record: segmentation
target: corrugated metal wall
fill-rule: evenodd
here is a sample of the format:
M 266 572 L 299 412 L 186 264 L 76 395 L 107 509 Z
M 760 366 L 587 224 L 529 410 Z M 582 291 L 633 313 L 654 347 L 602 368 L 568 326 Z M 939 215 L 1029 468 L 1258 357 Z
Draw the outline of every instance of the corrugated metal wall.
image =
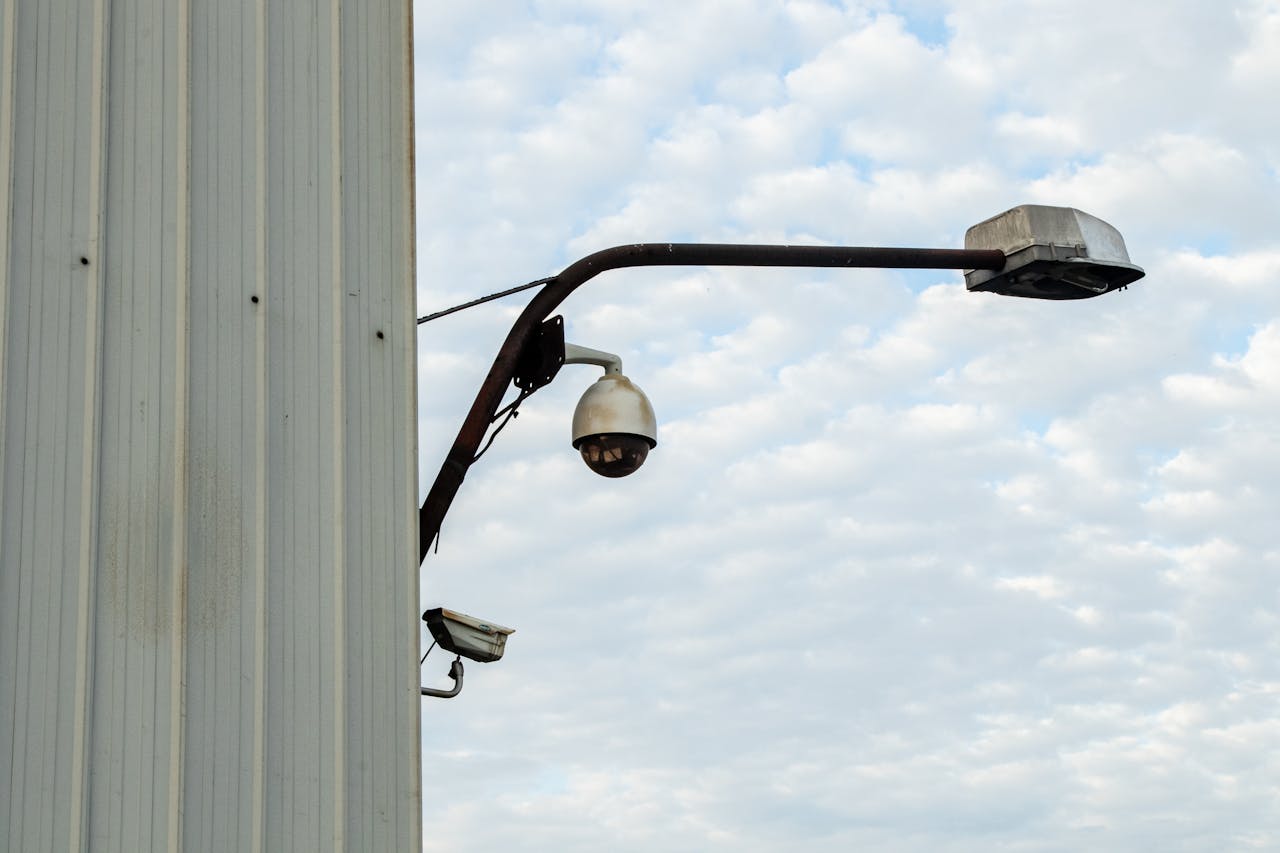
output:
M 12 850 L 382 850 L 420 848 L 420 805 L 412 217 L 411 24 L 408 0 L 343 4 L 335 0 L 0 0 L 0 732 L 0 842 Z

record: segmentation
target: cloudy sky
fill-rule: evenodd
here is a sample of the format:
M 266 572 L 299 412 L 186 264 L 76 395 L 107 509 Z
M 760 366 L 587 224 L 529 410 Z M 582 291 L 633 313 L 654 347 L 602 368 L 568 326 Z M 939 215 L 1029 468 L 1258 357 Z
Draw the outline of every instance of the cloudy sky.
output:
M 588 472 L 569 445 L 570 412 L 599 369 L 573 365 L 530 400 L 465 483 L 423 573 L 423 605 L 444 605 L 518 628 L 501 663 L 471 664 L 459 699 L 423 701 L 424 849 L 435 851 L 906 851 L 1243 850 L 1280 848 L 1280 242 L 1280 4 L 1274 0 L 646 0 L 417 1 L 418 301 L 422 314 L 556 272 L 579 256 L 618 243 L 667 240 L 961 247 L 966 227 L 1022 202 L 1075 206 L 1117 226 L 1148 277 L 1125 292 L 1067 304 L 966 293 L 960 273 L 671 269 L 607 273 L 564 305 L 569 341 L 618 353 L 659 414 L 659 446 L 633 478 L 606 481 Z M 424 493 L 526 293 L 420 326 L 421 469 Z M 433 653 L 423 681 L 445 688 L 449 657 Z

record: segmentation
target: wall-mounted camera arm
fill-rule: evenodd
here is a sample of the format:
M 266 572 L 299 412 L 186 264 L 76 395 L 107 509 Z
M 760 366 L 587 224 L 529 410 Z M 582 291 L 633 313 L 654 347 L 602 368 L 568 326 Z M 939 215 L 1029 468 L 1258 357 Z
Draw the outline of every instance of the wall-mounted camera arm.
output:
M 569 343 L 564 344 L 564 364 L 590 364 L 604 368 L 606 375 L 622 375 L 622 370 L 621 356 Z
M 450 666 L 449 676 L 454 680 L 454 686 L 449 690 L 421 687 L 421 695 L 439 698 L 453 698 L 459 694 L 463 686 L 464 669 L 460 659 L 455 659 Z
M 578 287 L 607 270 L 647 266 L 733 266 L 1001 270 L 1005 264 L 1005 253 L 995 249 L 946 250 L 938 249 L 711 244 L 651 243 L 623 245 L 603 250 L 576 261 L 542 287 L 518 317 L 498 353 L 421 508 L 419 519 L 420 562 L 424 560 L 449 508 L 489 428 L 516 371 L 518 360 L 535 329 Z

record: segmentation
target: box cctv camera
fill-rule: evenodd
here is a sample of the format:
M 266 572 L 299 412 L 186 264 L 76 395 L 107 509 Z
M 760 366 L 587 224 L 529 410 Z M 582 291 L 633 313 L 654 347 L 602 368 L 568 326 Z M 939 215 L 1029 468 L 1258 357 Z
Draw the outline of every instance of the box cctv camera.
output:
M 422 617 L 437 644 L 444 650 L 478 662 L 490 662 L 499 660 L 503 655 L 506 639 L 515 630 L 443 608 L 435 608 L 425 611 Z

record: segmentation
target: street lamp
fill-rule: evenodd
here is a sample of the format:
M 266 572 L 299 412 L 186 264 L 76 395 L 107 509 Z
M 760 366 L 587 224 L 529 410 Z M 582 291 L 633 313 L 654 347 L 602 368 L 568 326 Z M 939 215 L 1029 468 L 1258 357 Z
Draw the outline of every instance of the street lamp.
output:
M 966 233 L 964 250 L 893 248 L 657 243 L 623 245 L 600 251 L 576 261 L 557 276 L 538 282 L 542 287 L 518 317 L 498 353 L 421 508 L 419 517 L 420 560 L 424 560 L 456 493 L 493 423 L 512 417 L 522 400 L 554 379 L 562 364 L 587 362 L 604 366 L 607 374 L 584 394 L 574 418 L 574 444 L 592 469 L 606 476 L 624 476 L 637 469 L 656 442 L 656 425 L 647 398 L 622 375 L 618 357 L 565 343 L 562 317 L 546 318 L 578 287 L 607 270 L 644 266 L 738 266 L 963 269 L 968 290 L 1040 299 L 1084 299 L 1123 288 L 1145 275 L 1141 268 L 1131 264 L 1121 234 L 1108 223 L 1073 208 L 1022 205 L 971 227 Z M 520 392 L 515 401 L 499 411 L 500 403 L 512 382 Z M 500 421 L 489 441 L 505 423 Z

